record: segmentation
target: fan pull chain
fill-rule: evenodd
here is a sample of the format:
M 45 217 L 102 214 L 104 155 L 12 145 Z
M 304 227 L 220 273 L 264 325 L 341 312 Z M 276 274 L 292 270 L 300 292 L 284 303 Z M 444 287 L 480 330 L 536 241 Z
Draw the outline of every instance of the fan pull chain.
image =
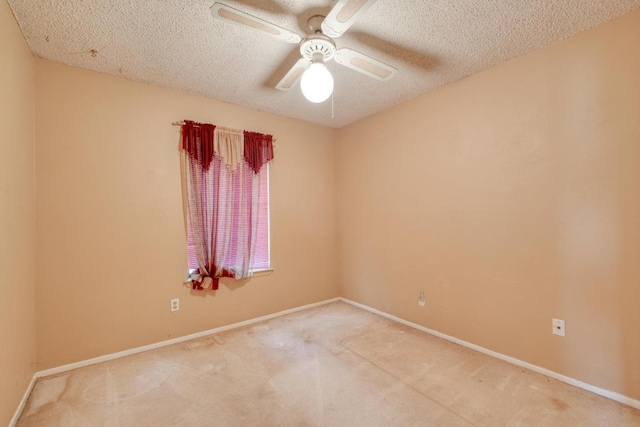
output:
M 333 120 L 334 116 L 334 92 L 332 92 L 331 97 L 331 108 L 332 106 L 331 117 Z

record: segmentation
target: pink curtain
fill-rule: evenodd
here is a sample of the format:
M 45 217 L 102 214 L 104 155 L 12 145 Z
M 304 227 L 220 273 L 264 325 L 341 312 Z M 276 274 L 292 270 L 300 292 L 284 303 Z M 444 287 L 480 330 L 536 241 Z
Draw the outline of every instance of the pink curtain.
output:
M 194 289 L 217 289 L 220 277 L 244 278 L 251 275 L 254 265 L 260 216 L 260 200 L 264 201 L 267 175 L 262 166 L 273 158 L 272 136 L 253 133 L 247 138 L 247 132 L 221 128 L 213 125 L 185 121 L 182 130 L 181 156 L 182 160 L 183 196 L 187 233 L 192 241 L 198 268 L 190 277 Z M 216 152 L 215 147 L 220 147 L 220 152 Z M 238 149 L 242 155 L 237 157 Z

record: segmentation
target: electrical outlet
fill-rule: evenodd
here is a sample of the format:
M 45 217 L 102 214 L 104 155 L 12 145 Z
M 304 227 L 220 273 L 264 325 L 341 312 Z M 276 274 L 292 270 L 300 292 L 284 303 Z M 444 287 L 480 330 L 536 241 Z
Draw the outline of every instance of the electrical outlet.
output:
M 564 337 L 566 332 L 565 331 L 565 322 L 564 320 L 556 319 L 552 319 L 553 330 L 553 334 L 556 335 Z
M 172 312 L 179 311 L 180 306 L 179 305 L 179 299 L 177 298 L 173 299 L 171 299 L 170 306 L 171 313 Z
M 425 305 L 424 291 L 422 290 L 419 291 L 418 300 L 418 304 L 420 307 L 424 307 Z

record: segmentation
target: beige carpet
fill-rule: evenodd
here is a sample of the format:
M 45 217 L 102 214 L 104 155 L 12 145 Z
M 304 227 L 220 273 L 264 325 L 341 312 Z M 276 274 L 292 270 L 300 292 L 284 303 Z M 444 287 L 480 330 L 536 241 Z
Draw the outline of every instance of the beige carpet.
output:
M 631 408 L 431 336 L 343 303 L 338 302 L 254 325 L 41 379 L 37 382 L 17 425 L 24 426 L 459 426 L 640 426 L 640 411 Z

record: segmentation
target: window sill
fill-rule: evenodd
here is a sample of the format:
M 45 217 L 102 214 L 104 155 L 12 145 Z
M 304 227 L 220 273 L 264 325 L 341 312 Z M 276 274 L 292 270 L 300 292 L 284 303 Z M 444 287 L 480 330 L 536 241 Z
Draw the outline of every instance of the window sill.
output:
M 255 270 L 250 278 L 257 277 L 266 276 L 272 274 L 274 271 L 273 267 L 269 269 Z
M 249 277 L 246 279 L 250 279 L 256 277 L 260 277 L 267 276 L 271 274 L 275 271 L 272 267 L 268 269 L 264 269 L 258 270 L 253 271 L 253 274 Z M 188 277 L 187 278 L 184 282 L 185 284 L 190 283 L 190 281 Z M 188 273 L 191 274 L 191 273 L 192 272 Z

